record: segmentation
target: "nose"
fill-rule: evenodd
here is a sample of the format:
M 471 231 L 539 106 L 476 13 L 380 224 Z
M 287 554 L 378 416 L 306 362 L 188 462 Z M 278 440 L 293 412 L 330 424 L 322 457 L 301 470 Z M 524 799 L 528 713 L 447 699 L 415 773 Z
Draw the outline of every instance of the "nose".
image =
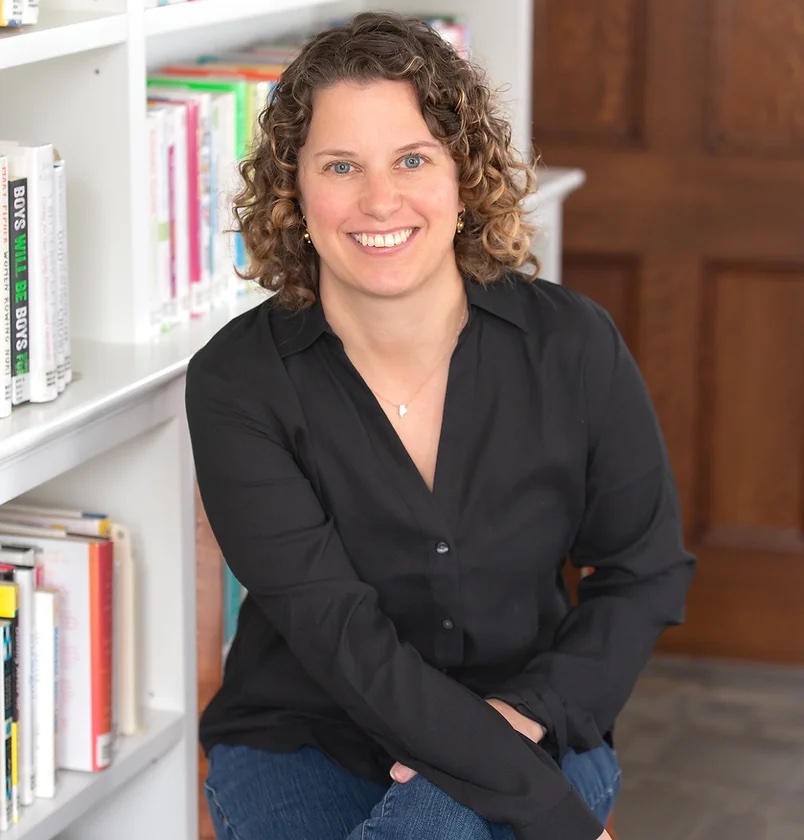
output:
M 402 202 L 402 195 L 392 173 L 386 172 L 366 172 L 364 179 L 360 202 L 360 211 L 379 220 L 389 219 L 400 207 Z

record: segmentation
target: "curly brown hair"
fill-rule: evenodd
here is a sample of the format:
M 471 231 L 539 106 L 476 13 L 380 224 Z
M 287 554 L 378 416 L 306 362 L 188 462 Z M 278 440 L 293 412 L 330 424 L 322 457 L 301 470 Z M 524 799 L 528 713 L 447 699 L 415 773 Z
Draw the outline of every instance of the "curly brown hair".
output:
M 521 161 L 512 147 L 509 123 L 498 115 L 498 103 L 478 68 L 458 54 L 429 24 L 390 13 L 366 12 L 355 15 L 348 23 L 324 31 L 309 40 L 283 73 L 259 120 L 261 131 L 251 154 L 239 164 L 244 186 L 234 201 L 234 212 L 250 261 L 248 269 L 238 272 L 243 279 L 257 279 L 261 286 L 276 293 L 276 304 L 297 311 L 314 303 L 318 280 L 318 254 L 303 240 L 304 226 L 297 190 L 298 154 L 306 139 L 312 115 L 313 92 L 340 82 L 405 81 L 412 85 L 430 133 L 447 147 L 457 165 L 460 201 L 465 205 L 463 232 L 454 240 L 458 271 L 483 285 L 495 281 L 508 269 L 519 269 L 529 262 L 535 275 L 539 265 L 528 248 L 534 228 L 522 218 L 521 203 L 535 182 L 535 169 Z

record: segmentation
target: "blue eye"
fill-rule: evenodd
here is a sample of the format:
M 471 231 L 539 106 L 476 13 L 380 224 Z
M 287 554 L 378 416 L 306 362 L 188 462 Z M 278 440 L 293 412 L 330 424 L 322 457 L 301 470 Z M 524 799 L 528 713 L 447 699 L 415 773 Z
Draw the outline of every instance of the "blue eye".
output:
M 332 164 L 330 169 L 337 174 L 348 174 L 351 170 L 351 164 L 343 161 L 339 161 Z
M 416 154 L 412 155 L 409 155 L 403 158 L 403 164 L 404 168 L 409 169 L 413 169 L 420 168 L 421 164 L 423 163 L 423 159 L 421 155 Z

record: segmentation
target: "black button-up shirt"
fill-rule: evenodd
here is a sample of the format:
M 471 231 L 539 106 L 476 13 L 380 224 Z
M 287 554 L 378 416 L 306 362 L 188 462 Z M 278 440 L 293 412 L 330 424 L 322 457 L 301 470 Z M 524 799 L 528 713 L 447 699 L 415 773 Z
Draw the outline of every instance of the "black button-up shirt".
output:
M 231 568 L 248 590 L 220 690 L 201 718 L 201 744 L 230 743 L 282 751 L 313 743 L 356 774 L 386 782 L 394 759 L 411 767 L 487 819 L 511 824 L 519 840 L 594 840 L 602 829 L 561 775 L 555 762 L 569 745 L 580 751 L 602 743 L 664 627 L 680 622 L 694 560 L 683 548 L 677 495 L 657 421 L 637 366 L 607 314 L 593 302 L 565 288 L 512 275 L 486 288 L 466 281 L 471 314 L 451 359 L 433 492 L 429 490 L 377 401 L 344 352 L 318 304 L 296 315 L 267 302 L 234 319 L 191 360 L 187 376 L 187 411 L 200 491 L 213 531 Z M 533 745 L 483 700 L 491 696 L 503 699 L 548 728 L 544 746 Z M 570 608 L 560 569 L 565 557 L 596 570 L 581 582 L 578 607 Z

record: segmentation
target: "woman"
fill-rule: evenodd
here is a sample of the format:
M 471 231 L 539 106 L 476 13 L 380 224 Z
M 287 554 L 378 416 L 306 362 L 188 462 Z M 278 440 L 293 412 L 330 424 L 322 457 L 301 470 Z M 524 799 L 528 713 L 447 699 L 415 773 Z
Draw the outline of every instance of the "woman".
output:
M 275 297 L 224 327 L 191 361 L 187 379 L 187 411 L 202 499 L 225 558 L 248 591 L 220 690 L 201 717 L 201 740 L 210 762 L 207 797 L 220 840 L 402 840 L 594 840 L 600 838 L 620 780 L 610 731 L 663 627 L 679 622 L 694 560 L 682 548 L 677 498 L 659 429 L 634 361 L 604 311 L 576 293 L 517 273 L 528 260 L 528 235 L 518 208 L 530 185 L 530 172 L 512 156 L 510 136 L 477 72 L 424 24 L 385 14 L 364 14 L 313 39 L 287 70 L 261 120 L 261 141 L 242 169 L 246 184 L 236 209 L 254 274 Z M 560 571 L 566 556 L 596 571 L 581 583 L 579 605 L 571 609 Z

